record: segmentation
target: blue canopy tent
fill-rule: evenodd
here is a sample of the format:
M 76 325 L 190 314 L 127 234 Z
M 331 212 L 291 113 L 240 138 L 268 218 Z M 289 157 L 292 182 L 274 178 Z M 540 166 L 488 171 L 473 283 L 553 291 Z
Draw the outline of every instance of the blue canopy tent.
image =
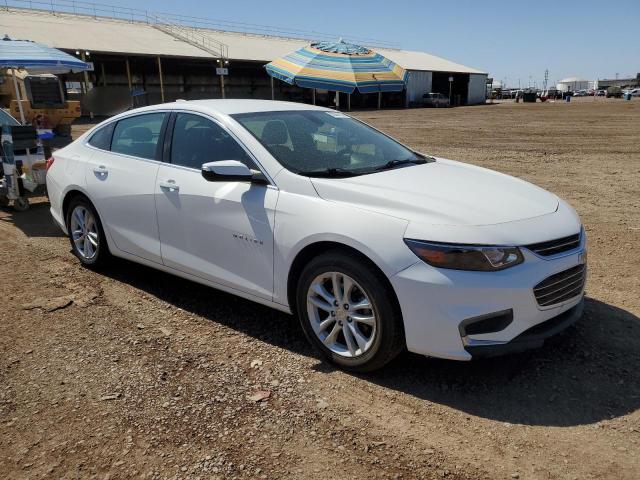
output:
M 27 40 L 12 40 L 6 35 L 0 42 L 0 69 L 25 69 L 34 74 L 48 73 L 55 74 L 84 71 L 90 69 L 90 65 L 60 50 Z M 24 125 L 25 119 L 16 78 L 13 74 L 13 81 L 21 117 L 21 121 Z
M 25 69 L 34 74 L 50 73 L 55 74 L 84 71 L 90 69 L 90 65 L 57 49 L 26 40 L 12 40 L 6 35 L 0 42 L 0 70 L 5 69 L 17 70 Z M 4 178 L 0 179 L 0 202 L 14 200 L 14 208 L 21 210 L 28 208 L 28 202 L 26 196 L 21 191 L 20 184 L 21 180 L 16 169 L 13 132 L 17 129 L 31 128 L 33 127 L 14 126 L 2 124 L 2 169 Z M 12 75 L 21 123 L 25 124 L 24 110 L 21 101 L 16 74 Z M 26 157 L 30 156 L 28 145 L 26 151 Z

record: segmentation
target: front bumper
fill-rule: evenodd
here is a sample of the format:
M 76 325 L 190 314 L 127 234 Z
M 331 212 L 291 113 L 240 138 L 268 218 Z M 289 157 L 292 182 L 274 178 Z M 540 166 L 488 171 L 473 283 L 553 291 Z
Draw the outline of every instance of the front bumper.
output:
M 540 347 L 544 344 L 545 340 L 561 332 L 574 323 L 582 316 L 584 308 L 584 298 L 582 298 L 578 304 L 555 317 L 541 323 L 532 327 L 508 342 L 504 343 L 482 344 L 477 344 L 465 345 L 465 350 L 471 355 L 473 359 L 483 358 L 524 351 Z
M 542 258 L 523 248 L 524 262 L 512 268 L 495 272 L 477 272 L 441 269 L 432 267 L 420 261 L 390 278 L 402 310 L 407 347 L 412 352 L 435 357 L 458 360 L 469 360 L 479 356 L 517 351 L 538 346 L 548 337 L 556 333 L 580 316 L 584 289 L 566 301 L 546 307 L 539 306 L 533 292 L 533 287 L 550 276 L 584 263 L 585 239 L 584 235 L 580 247 L 574 251 L 551 258 Z M 512 319 L 503 329 L 490 333 L 464 335 L 460 327 L 465 320 L 505 311 L 512 312 Z M 563 317 L 568 310 L 572 312 Z

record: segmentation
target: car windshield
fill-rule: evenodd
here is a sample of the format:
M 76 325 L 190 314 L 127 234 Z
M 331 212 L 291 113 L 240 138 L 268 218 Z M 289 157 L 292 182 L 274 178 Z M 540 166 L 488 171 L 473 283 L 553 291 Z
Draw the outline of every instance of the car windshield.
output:
M 236 114 L 231 116 L 243 126 L 286 168 L 295 173 L 308 176 L 350 176 L 366 174 L 415 163 L 425 163 L 429 160 L 419 154 L 415 153 L 378 131 L 340 112 L 330 111 L 302 110 L 298 111 L 277 111 Z

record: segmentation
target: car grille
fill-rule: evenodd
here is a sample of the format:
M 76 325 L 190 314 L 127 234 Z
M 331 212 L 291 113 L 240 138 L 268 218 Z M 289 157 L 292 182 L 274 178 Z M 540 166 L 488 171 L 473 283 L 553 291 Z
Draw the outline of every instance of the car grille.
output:
M 580 244 L 581 238 L 581 234 L 576 234 L 570 236 L 525 246 L 528 249 L 541 256 L 550 256 L 577 248 Z
M 586 265 L 582 264 L 553 275 L 547 278 L 535 286 L 533 290 L 534 294 L 539 306 L 544 307 L 554 305 L 570 299 L 580 294 L 584 287 L 586 276 Z

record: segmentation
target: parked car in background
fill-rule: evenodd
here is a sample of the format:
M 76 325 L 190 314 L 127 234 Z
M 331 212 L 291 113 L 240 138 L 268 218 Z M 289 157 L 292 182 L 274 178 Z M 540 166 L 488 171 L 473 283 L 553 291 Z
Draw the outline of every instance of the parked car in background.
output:
M 586 236 L 576 211 L 557 196 L 527 182 L 480 167 L 419 153 L 364 123 L 339 111 L 297 103 L 251 100 L 199 100 L 157 105 L 129 111 L 102 122 L 50 158 L 47 182 L 53 218 L 68 235 L 73 253 L 84 266 L 95 268 L 106 265 L 114 254 L 298 316 L 307 338 L 325 358 L 350 371 L 368 371 L 383 366 L 405 348 L 422 355 L 462 360 L 537 347 L 581 316 L 586 276 Z
M 606 90 L 604 89 L 599 89 L 598 91 L 597 89 L 596 96 L 606 96 Z
M 606 94 L 606 98 L 622 98 L 623 92 L 621 88 L 616 86 L 613 86 L 608 88 Z
M 559 91 L 554 88 L 544 91 L 539 93 L 539 96 L 542 102 L 543 101 L 550 100 L 558 98 L 562 98 L 561 96 L 561 92 Z
M 634 88 L 629 91 L 629 94 L 634 97 L 640 96 L 640 88 Z
M 587 96 L 587 92 L 584 90 L 578 90 L 574 92 L 573 91 L 573 96 L 576 97 L 582 97 Z
M 427 93 L 423 95 L 421 100 L 415 102 L 415 106 L 429 107 L 433 107 L 437 108 L 442 107 L 449 107 L 449 98 L 441 93 L 431 93 Z

